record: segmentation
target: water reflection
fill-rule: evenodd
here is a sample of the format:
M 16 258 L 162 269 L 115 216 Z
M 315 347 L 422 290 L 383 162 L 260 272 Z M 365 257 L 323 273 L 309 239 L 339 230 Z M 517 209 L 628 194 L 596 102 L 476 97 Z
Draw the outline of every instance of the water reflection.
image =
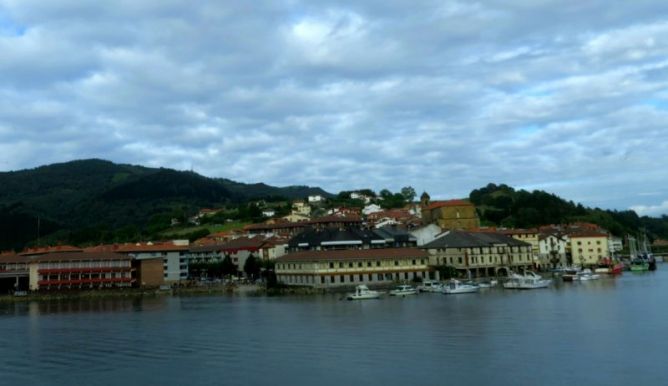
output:
M 338 295 L 321 296 L 249 297 L 230 296 L 198 297 L 95 298 L 0 305 L 0 344 L 6 355 L 0 367 L 4 382 L 11 384 L 27 383 L 57 385 L 85 384 L 258 384 L 277 383 L 330 385 L 363 383 L 388 385 L 461 383 L 466 384 L 545 384 L 588 383 L 612 385 L 657 383 L 665 374 L 649 361 L 635 362 L 633 376 L 626 372 L 630 358 L 661 358 L 663 346 L 656 343 L 668 341 L 668 334 L 663 324 L 668 312 L 662 305 L 667 299 L 666 272 L 661 269 L 656 273 L 581 283 L 558 283 L 551 289 L 519 292 L 498 289 L 475 294 L 456 296 L 425 294 L 410 298 L 392 298 L 363 302 L 342 301 Z

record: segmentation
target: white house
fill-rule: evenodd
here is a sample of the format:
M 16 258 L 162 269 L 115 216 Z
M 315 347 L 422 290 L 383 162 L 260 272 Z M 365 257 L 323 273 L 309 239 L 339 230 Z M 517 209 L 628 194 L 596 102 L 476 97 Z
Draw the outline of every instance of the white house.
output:
M 539 261 L 542 266 L 550 267 L 554 265 L 563 267 L 568 265 L 567 258 L 567 250 L 569 243 L 569 239 L 567 235 L 563 235 L 548 233 L 550 234 L 539 234 Z
M 441 228 L 435 224 L 430 224 L 410 231 L 409 233 L 417 239 L 417 246 L 422 246 L 436 239 L 442 232 Z
M 265 217 L 271 217 L 275 216 L 276 213 L 274 209 L 266 209 L 262 211 L 262 215 Z
M 383 210 L 379 205 L 375 204 L 370 204 L 366 206 L 365 206 L 362 211 L 363 214 L 366 215 L 383 211 Z
M 324 201 L 324 198 L 320 195 L 309 195 L 308 198 L 308 202 L 311 203 L 318 203 Z

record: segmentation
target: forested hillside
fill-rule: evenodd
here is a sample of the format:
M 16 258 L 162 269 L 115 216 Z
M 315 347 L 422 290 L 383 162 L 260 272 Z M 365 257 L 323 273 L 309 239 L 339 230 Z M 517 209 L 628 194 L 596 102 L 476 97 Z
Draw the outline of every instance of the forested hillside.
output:
M 580 221 L 595 223 L 601 226 L 617 236 L 622 236 L 646 231 L 651 238 L 668 238 L 668 215 L 660 218 L 640 217 L 633 211 L 629 210 L 623 211 L 605 210 L 597 208 L 588 208 L 546 192 L 537 190 L 530 192 L 523 190 L 517 190 L 506 185 L 489 184 L 485 187 L 473 190 L 470 194 L 469 198 L 477 207 L 483 225 L 491 225 L 521 228 L 528 228 L 546 224 L 556 224 Z
M 299 186 L 281 188 L 260 184 L 245 184 L 223 179 L 212 179 L 190 172 L 167 169 L 115 164 L 108 161 L 94 159 L 76 161 L 39 167 L 35 169 L 0 173 L 0 249 L 18 249 L 35 241 L 72 243 L 122 241 L 146 237 L 162 230 L 174 219 L 184 221 L 204 207 L 243 207 L 250 199 L 288 199 L 303 198 L 311 194 L 331 195 L 321 189 Z

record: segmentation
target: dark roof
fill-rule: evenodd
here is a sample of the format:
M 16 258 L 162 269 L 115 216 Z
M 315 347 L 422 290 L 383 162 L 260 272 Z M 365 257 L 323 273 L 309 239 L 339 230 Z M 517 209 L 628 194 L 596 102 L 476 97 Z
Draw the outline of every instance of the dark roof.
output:
M 427 252 L 421 249 L 415 248 L 379 248 L 377 249 L 341 250 L 335 250 L 305 251 L 293 252 L 278 258 L 277 262 L 300 261 L 314 261 L 337 260 L 355 260 L 378 259 L 388 259 L 388 260 L 400 258 L 428 258 Z
M 36 256 L 29 260 L 32 262 L 65 261 L 99 260 L 132 260 L 129 256 L 122 254 L 110 252 L 66 252 L 62 253 L 52 253 L 44 255 Z
M 448 232 L 444 235 L 423 246 L 424 249 L 441 248 L 456 248 L 479 247 L 487 247 L 499 244 L 503 244 L 513 246 L 530 246 L 530 244 L 513 238 L 509 236 L 497 233 L 485 232 L 467 232 L 454 230 Z
M 235 253 L 240 250 L 256 251 L 261 248 L 267 243 L 267 239 L 260 237 L 241 237 L 243 238 L 234 239 L 227 242 L 201 246 L 191 247 L 189 251 L 194 253 L 201 252 L 228 252 Z
M 4 254 L 0 254 L 0 263 L 26 263 L 30 261 L 28 257 L 21 256 L 11 253 L 2 253 Z

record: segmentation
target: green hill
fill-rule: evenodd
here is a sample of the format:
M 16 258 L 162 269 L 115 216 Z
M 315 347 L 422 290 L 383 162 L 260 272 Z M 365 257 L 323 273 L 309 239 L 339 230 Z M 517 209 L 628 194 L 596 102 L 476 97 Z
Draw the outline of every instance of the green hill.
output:
M 130 240 L 155 234 L 163 230 L 173 218 L 183 221 L 205 207 L 234 207 L 243 205 L 250 200 L 265 199 L 290 199 L 303 198 L 311 194 L 331 195 L 321 189 L 300 186 L 280 188 L 262 184 L 245 184 L 223 179 L 207 178 L 192 172 L 118 164 L 103 160 L 94 159 L 68 162 L 39 167 L 34 169 L 0 173 L 0 231 L 0 249 L 17 249 L 38 239 L 43 242 L 57 242 L 70 243 L 120 241 Z
M 580 221 L 594 223 L 608 230 L 616 236 L 622 236 L 646 231 L 651 238 L 668 238 L 668 215 L 661 218 L 640 217 L 633 211 L 604 210 L 599 208 L 588 208 L 546 192 L 537 190 L 530 192 L 523 190 L 517 190 L 504 184 L 498 185 L 489 183 L 486 187 L 473 190 L 469 197 L 470 201 L 475 204 L 478 210 L 482 225 L 489 225 L 520 228 L 529 228 L 547 224 L 559 224 Z

